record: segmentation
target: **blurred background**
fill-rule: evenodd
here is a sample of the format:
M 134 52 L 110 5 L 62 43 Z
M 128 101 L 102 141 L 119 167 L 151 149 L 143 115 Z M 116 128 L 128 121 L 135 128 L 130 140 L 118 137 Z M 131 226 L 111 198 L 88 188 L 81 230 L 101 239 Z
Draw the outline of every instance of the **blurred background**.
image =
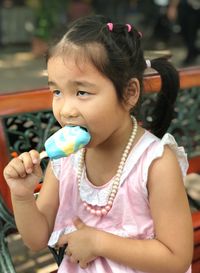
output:
M 108 15 L 112 21 L 118 21 L 124 23 L 132 23 L 143 35 L 142 42 L 146 57 L 151 59 L 163 55 L 171 56 L 172 63 L 178 68 L 200 65 L 200 0 L 108 0 L 11 0 L 0 0 L 0 94 L 46 87 L 47 83 L 46 65 L 44 56 L 49 42 L 53 40 L 58 34 L 63 33 L 68 23 L 79 17 L 94 13 Z M 38 253 L 34 253 L 27 249 L 21 241 L 20 235 L 15 234 L 8 237 L 10 251 L 17 273 L 46 273 L 56 269 L 56 264 L 51 254 L 47 249 Z
M 0 91 L 1 93 L 32 89 L 46 86 L 47 82 L 45 61 L 44 54 L 49 42 L 59 33 L 63 32 L 68 23 L 81 16 L 93 13 L 103 14 L 108 16 L 114 21 L 118 21 L 133 24 L 137 29 L 143 33 L 143 46 L 147 57 L 152 58 L 162 55 L 172 55 L 171 59 L 177 68 L 181 67 L 199 65 L 200 61 L 199 51 L 200 45 L 200 0 L 129 0 L 67 0 L 0 0 Z M 175 2 L 179 2 L 178 6 L 173 5 Z

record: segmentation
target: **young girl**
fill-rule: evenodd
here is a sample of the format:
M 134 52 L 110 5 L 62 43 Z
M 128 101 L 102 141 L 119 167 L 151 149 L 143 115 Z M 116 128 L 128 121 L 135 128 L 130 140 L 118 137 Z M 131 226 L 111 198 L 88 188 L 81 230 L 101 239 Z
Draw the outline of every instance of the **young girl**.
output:
M 193 245 L 191 217 L 183 182 L 188 165 L 184 148 L 178 147 L 173 137 L 169 134 L 165 134 L 173 115 L 173 108 L 179 86 L 178 74 L 171 64 L 161 58 L 145 62 L 141 45 L 141 35 L 132 25 L 115 24 L 102 16 L 90 16 L 74 22 L 61 40 L 48 51 L 48 68 L 49 86 L 53 96 L 53 112 L 61 126 L 79 125 L 86 128 L 92 136 L 90 143 L 83 149 L 65 158 L 54 160 L 48 165 L 42 189 L 36 202 L 33 193 L 41 174 L 39 154 L 35 149 L 24 153 L 12 160 L 5 168 L 4 175 L 11 191 L 14 213 L 17 226 L 26 245 L 35 251 L 47 246 L 60 247 L 67 244 L 65 255 L 58 272 L 79 273 L 84 272 L 93 273 L 152 272 L 179 273 L 190 272 Z M 162 86 L 151 122 L 147 122 L 141 127 L 136 120 L 142 93 L 142 83 L 144 70 L 150 66 L 160 73 Z

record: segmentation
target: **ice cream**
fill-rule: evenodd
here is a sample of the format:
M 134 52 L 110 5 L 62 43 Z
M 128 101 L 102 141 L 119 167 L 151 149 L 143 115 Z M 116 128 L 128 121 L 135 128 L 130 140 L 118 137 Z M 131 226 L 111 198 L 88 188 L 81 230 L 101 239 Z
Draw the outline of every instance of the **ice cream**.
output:
M 48 157 L 52 159 L 57 159 L 62 157 L 66 157 L 73 153 L 74 153 L 83 147 L 88 144 L 91 138 L 90 134 L 83 128 L 79 126 L 65 126 L 59 130 L 46 140 L 45 145 L 44 143 L 45 149 L 46 150 L 40 153 L 40 158 Z

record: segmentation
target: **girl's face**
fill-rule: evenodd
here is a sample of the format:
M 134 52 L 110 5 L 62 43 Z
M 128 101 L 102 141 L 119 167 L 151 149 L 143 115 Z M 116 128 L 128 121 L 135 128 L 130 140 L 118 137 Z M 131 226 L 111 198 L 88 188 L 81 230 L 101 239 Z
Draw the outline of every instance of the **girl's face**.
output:
M 127 124 L 126 119 L 130 122 L 129 111 L 124 103 L 119 103 L 113 83 L 103 75 L 89 62 L 75 62 L 73 57 L 69 57 L 64 60 L 62 57 L 56 56 L 50 58 L 48 62 L 48 67 L 49 87 L 53 94 L 53 112 L 57 120 L 61 126 L 70 125 L 79 125 L 85 127 L 90 132 L 92 139 L 88 146 L 93 147 L 105 142 L 111 138 L 119 136 L 124 124 Z

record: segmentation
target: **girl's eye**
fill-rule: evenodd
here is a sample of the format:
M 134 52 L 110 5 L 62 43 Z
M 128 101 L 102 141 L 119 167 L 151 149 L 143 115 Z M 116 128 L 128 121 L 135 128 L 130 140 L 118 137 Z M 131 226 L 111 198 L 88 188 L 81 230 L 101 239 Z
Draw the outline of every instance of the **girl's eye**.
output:
M 89 95 L 89 93 L 85 91 L 77 91 L 77 96 L 82 96 L 80 97 L 85 96 Z
M 61 95 L 61 91 L 57 90 L 53 90 L 53 95 L 56 96 L 60 96 Z

